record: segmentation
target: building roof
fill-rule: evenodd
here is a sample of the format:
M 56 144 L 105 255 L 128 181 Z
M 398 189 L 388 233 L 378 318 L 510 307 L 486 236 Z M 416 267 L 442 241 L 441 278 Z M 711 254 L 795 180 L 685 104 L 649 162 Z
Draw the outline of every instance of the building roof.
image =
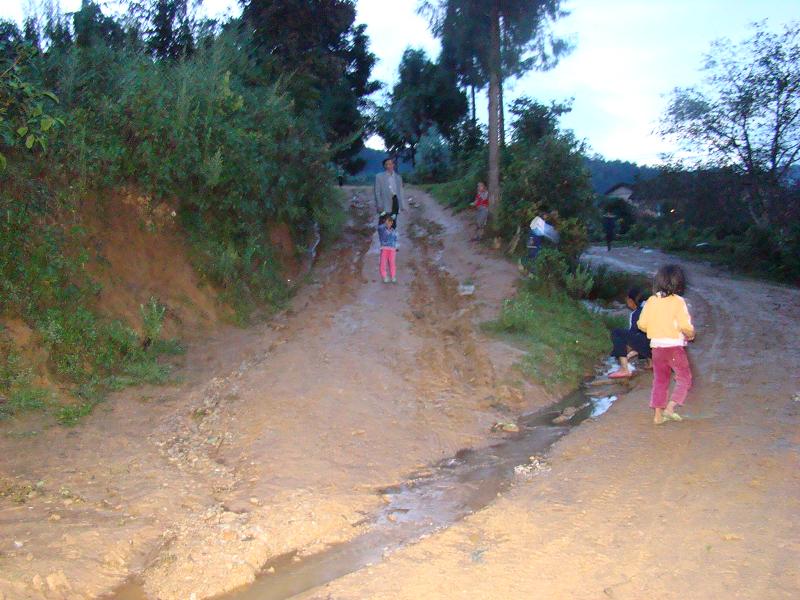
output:
M 603 195 L 610 195 L 615 191 L 621 188 L 627 188 L 632 191 L 636 190 L 634 184 L 622 182 L 616 184 L 607 190 L 605 191 Z

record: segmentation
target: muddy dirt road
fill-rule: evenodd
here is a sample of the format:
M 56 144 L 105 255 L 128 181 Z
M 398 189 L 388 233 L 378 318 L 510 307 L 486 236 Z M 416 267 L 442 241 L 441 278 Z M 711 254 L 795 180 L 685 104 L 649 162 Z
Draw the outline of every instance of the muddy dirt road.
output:
M 511 367 L 519 351 L 481 336 L 476 325 L 493 314 L 512 292 L 517 275 L 513 265 L 484 253 L 468 242 L 470 230 L 423 194 L 410 191 L 415 203 L 402 217 L 398 285 L 381 284 L 377 274 L 378 250 L 374 234 L 371 190 L 350 188 L 350 219 L 343 238 L 325 252 L 308 282 L 283 313 L 255 329 L 221 329 L 213 338 L 191 347 L 174 386 L 130 389 L 109 400 L 75 428 L 38 429 L 31 420 L 4 424 L 0 443 L 0 598 L 95 598 L 110 593 L 134 574 L 137 584 L 122 595 L 166 599 L 205 598 L 248 582 L 269 558 L 294 550 L 309 554 L 329 543 L 357 536 L 381 499 L 375 489 L 404 480 L 409 474 L 463 448 L 488 444 L 492 422 L 548 403 L 552 398 L 536 387 L 518 380 Z M 468 279 L 476 284 L 475 296 L 459 298 L 456 285 Z
M 698 339 L 689 350 L 696 381 L 685 410 L 687 421 L 654 427 L 648 405 L 650 375 L 640 377 L 633 392 L 617 401 L 603 418 L 584 424 L 556 444 L 549 458 L 550 469 L 519 485 L 495 503 L 447 530 L 398 552 L 379 565 L 357 572 L 302 597 L 315 600 L 398 599 L 690 599 L 735 598 L 764 600 L 800 598 L 800 399 L 800 294 L 799 290 L 735 278 L 706 266 L 686 262 L 691 288 L 687 295 L 698 327 Z M 651 273 L 668 257 L 635 249 L 593 249 L 586 257 L 593 262 Z

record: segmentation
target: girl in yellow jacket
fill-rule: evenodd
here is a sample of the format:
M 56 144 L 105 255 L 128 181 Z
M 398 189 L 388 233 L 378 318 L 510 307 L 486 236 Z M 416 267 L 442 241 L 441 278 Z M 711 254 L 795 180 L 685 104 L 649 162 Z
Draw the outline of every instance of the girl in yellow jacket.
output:
M 681 416 L 675 412 L 676 406 L 682 406 L 692 385 L 692 376 L 685 348 L 687 342 L 694 339 L 695 332 L 686 302 L 681 296 L 685 290 L 685 275 L 678 265 L 665 265 L 657 271 L 654 281 L 654 295 L 647 300 L 638 321 L 638 327 L 647 334 L 652 351 L 653 379 L 650 407 L 654 409 L 654 424 L 661 424 L 669 420 L 682 421 Z M 675 372 L 676 384 L 671 398 L 667 401 L 671 372 Z

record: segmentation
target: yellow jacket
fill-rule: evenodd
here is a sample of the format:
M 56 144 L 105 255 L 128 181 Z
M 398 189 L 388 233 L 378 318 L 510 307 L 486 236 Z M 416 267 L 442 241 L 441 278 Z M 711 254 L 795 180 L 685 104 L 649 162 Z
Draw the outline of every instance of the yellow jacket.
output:
M 695 332 L 685 300 L 680 295 L 673 295 L 665 296 L 658 294 L 650 297 L 646 302 L 637 323 L 639 329 L 646 333 L 652 347 L 672 347 L 685 345 L 686 341 L 694 338 Z

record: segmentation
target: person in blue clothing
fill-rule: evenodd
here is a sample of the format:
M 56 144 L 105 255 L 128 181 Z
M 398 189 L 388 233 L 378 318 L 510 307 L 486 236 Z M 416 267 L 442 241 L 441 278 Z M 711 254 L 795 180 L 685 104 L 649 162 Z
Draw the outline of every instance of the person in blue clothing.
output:
M 608 376 L 614 379 L 631 377 L 632 373 L 629 364 L 629 359 L 634 353 L 644 359 L 650 359 L 650 344 L 646 335 L 637 326 L 638 321 L 645 303 L 646 294 L 640 288 L 634 287 L 628 291 L 626 303 L 631 312 L 628 329 L 615 329 L 611 331 L 612 349 L 611 355 L 619 361 L 619 369 Z
M 379 218 L 378 233 L 380 245 L 380 256 L 379 269 L 381 277 L 384 283 L 396 283 L 396 264 L 397 242 L 397 232 L 394 226 L 394 219 L 392 214 L 382 213 Z

